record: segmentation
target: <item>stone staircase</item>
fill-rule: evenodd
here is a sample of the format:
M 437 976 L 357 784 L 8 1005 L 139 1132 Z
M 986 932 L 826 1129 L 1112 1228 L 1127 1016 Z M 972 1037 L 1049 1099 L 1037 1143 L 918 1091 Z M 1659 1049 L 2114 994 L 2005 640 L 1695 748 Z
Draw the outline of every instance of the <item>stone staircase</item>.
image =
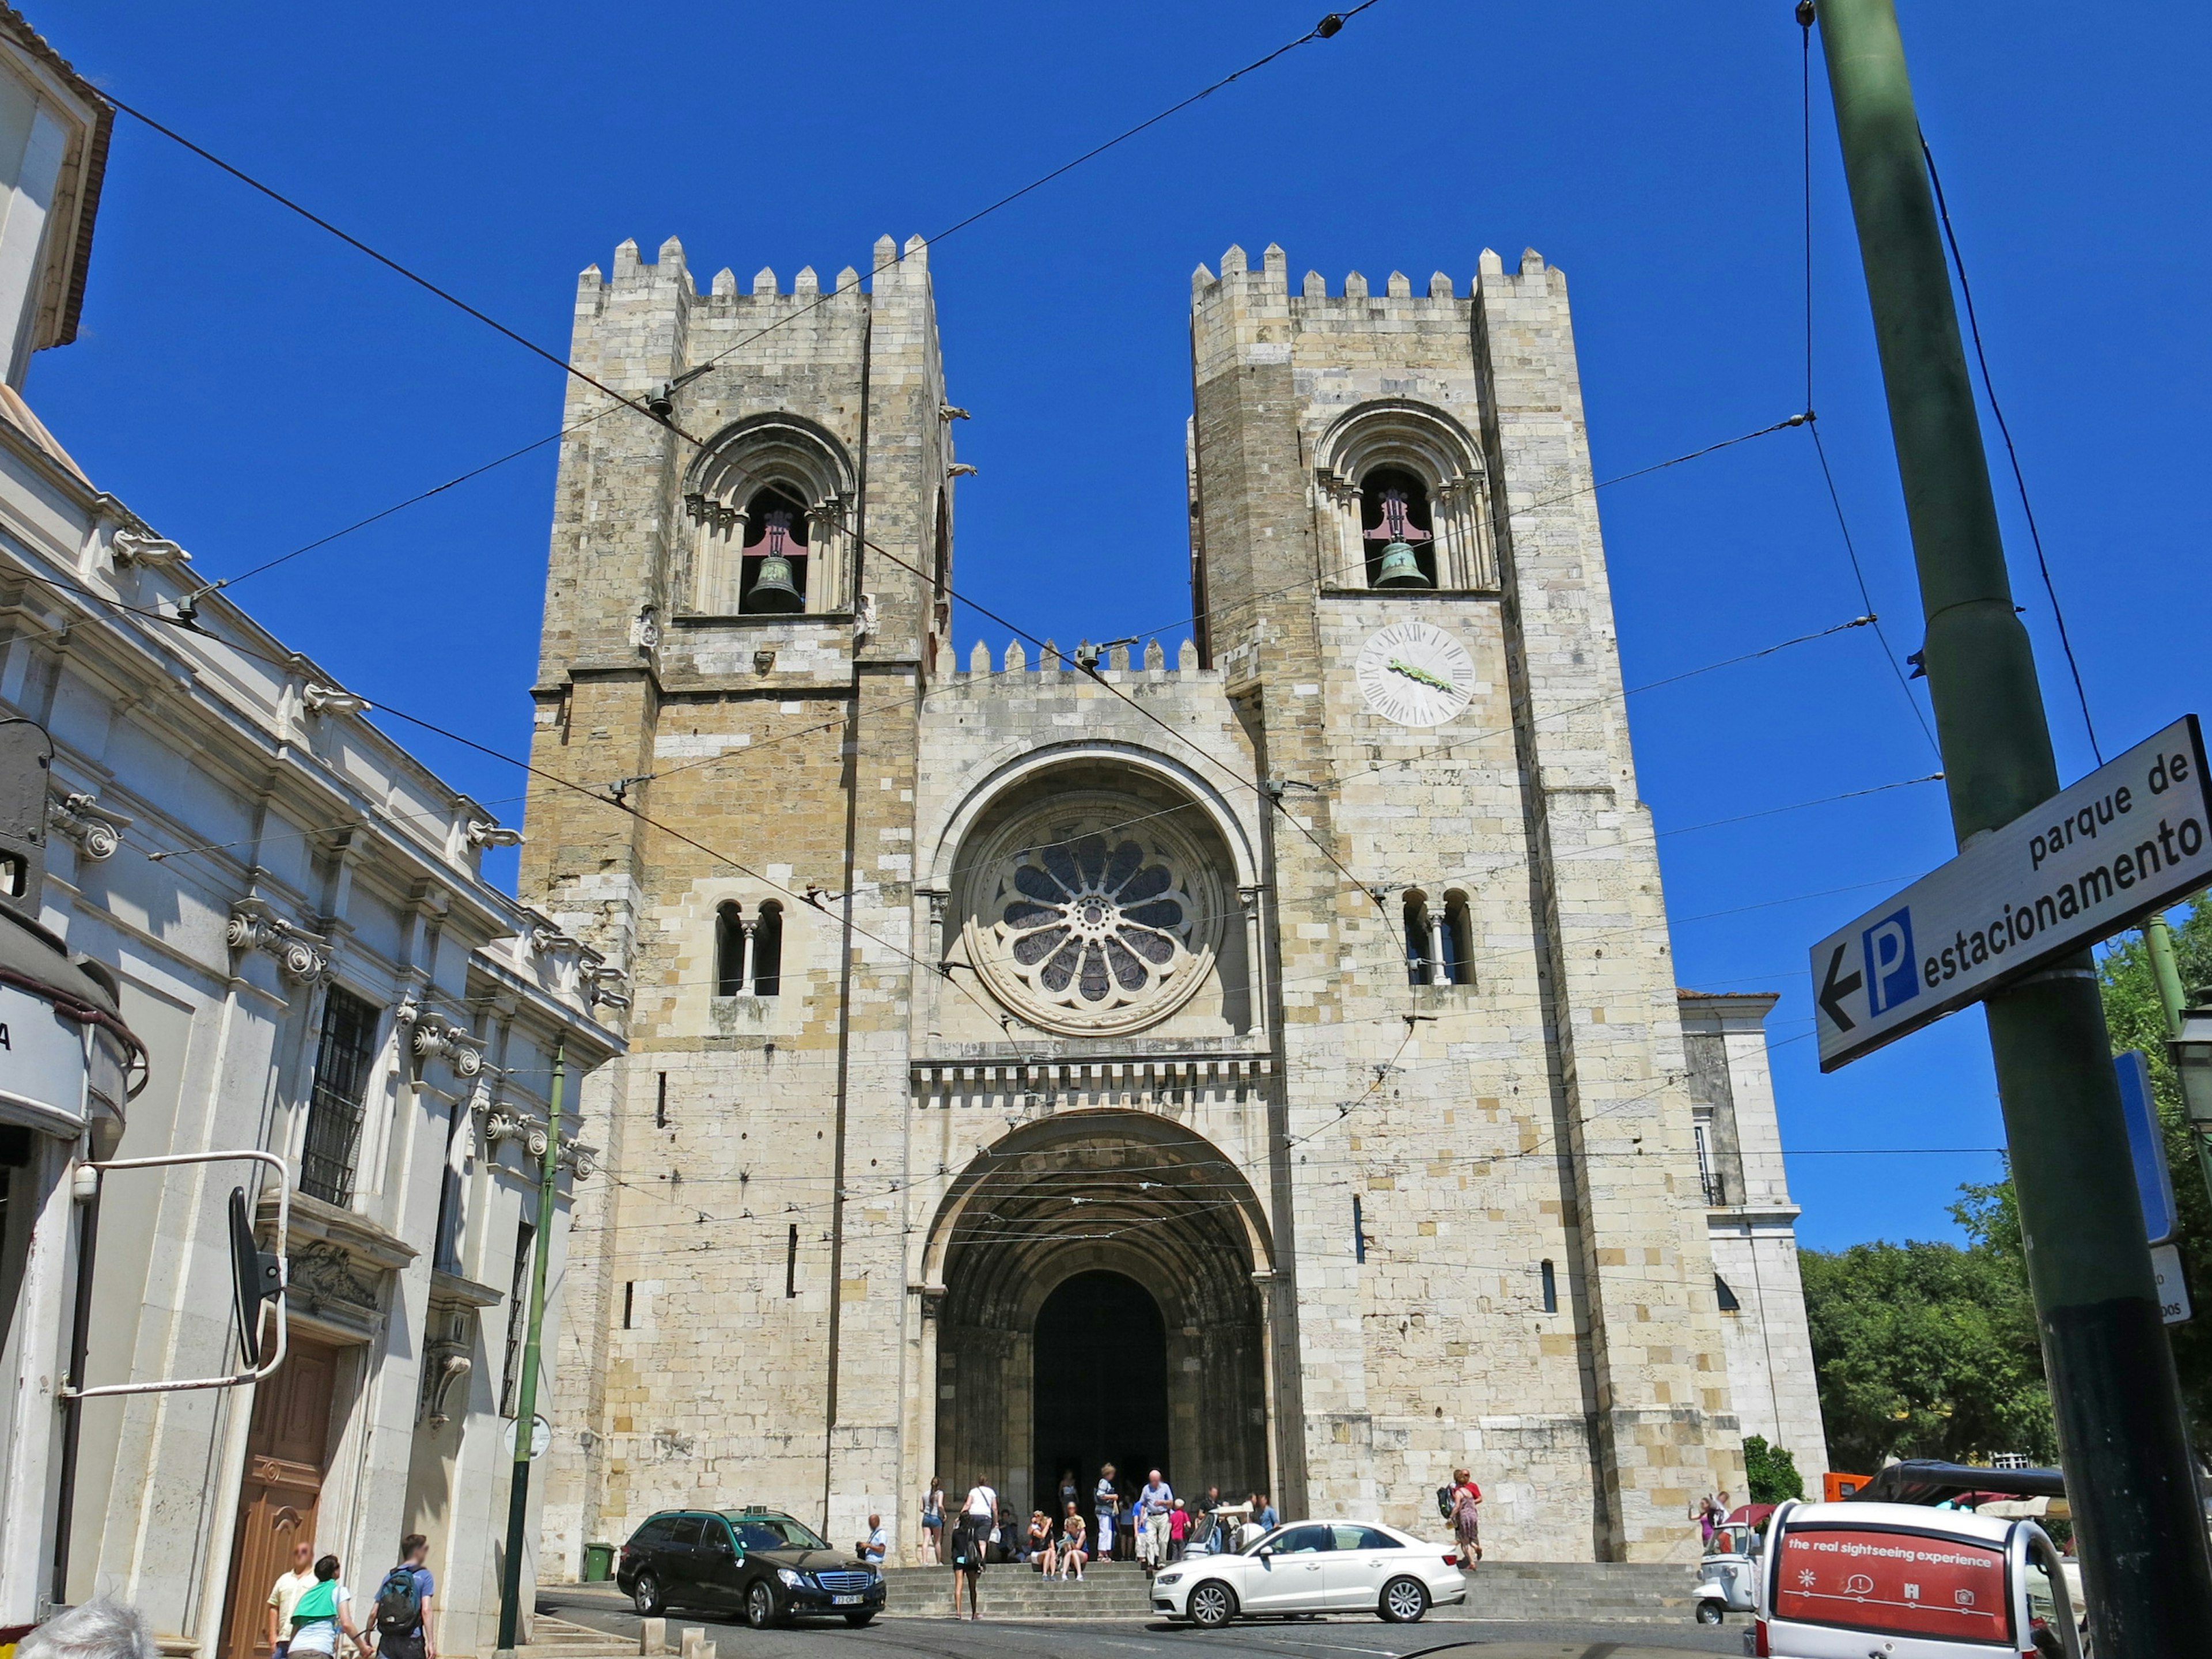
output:
M 1133 1563 L 1110 1562 L 1090 1566 L 1083 1581 L 1048 1580 L 1027 1565 L 1008 1563 L 988 1566 L 981 1580 L 981 1603 L 986 1620 L 1079 1619 L 1100 1620 L 1145 1618 L 1152 1613 L 1147 1584 L 1140 1568 Z M 887 1611 L 890 1615 L 951 1614 L 953 1577 L 949 1566 L 892 1568 L 886 1571 Z
M 539 1612 L 532 1619 L 527 1641 L 516 1648 L 517 1659 L 604 1659 L 605 1656 L 635 1653 L 638 1645 L 634 1638 L 627 1643 L 607 1633 Z
M 1684 1565 L 1604 1563 L 1525 1563 L 1491 1561 L 1468 1576 L 1468 1598 L 1463 1606 L 1437 1609 L 1436 1619 L 1686 1623 L 1692 1615 L 1693 1568 Z M 981 1601 L 986 1620 L 1139 1619 L 1152 1615 L 1146 1579 L 1135 1564 L 1115 1562 L 1093 1565 L 1082 1583 L 1048 1581 L 1025 1565 L 995 1564 L 983 1574 Z M 894 1567 L 886 1572 L 890 1615 L 945 1615 L 951 1613 L 952 1585 L 949 1567 Z

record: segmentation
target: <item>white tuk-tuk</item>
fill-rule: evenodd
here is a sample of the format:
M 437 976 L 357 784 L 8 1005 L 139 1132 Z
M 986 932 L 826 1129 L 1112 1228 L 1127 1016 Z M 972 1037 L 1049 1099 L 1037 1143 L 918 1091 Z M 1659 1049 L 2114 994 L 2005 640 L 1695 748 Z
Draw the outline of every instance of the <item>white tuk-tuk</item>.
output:
M 1839 1504 L 1785 1503 L 1771 1517 L 1762 1567 L 1753 1652 L 1776 1659 L 1863 1659 L 1871 1650 L 1887 1659 L 2081 1659 L 2075 1620 L 2056 1547 L 2034 1522 L 1905 1504 L 1856 1500 Z

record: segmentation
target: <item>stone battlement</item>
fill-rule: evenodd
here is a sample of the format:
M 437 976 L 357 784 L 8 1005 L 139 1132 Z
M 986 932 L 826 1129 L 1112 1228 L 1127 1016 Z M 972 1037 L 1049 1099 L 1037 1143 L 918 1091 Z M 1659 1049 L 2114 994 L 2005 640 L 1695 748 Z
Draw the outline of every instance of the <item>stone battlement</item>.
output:
M 775 301 L 818 301 L 824 290 L 813 266 L 802 266 L 786 291 L 774 269 L 763 267 L 754 274 L 748 292 L 741 293 L 735 272 L 726 266 L 716 273 L 706 295 L 697 292 L 680 239 L 672 236 L 659 246 L 656 263 L 644 263 L 636 241 L 627 239 L 615 249 L 611 276 L 595 264 L 586 268 L 579 276 L 580 297 L 597 300 L 607 293 L 665 288 L 672 295 L 689 301 L 705 300 L 711 307 L 751 311 Z M 927 242 L 918 234 L 908 238 L 903 248 L 889 234 L 878 239 L 872 252 L 869 285 L 872 291 L 891 286 L 915 287 L 927 283 Z M 833 302 L 861 294 L 863 276 L 849 264 L 839 271 L 828 292 Z
M 1287 295 L 1292 301 L 1391 300 L 1415 301 L 1467 301 L 1479 290 L 1483 276 L 1504 275 L 1503 261 L 1494 251 L 1486 249 L 1481 255 L 1477 273 L 1464 293 L 1456 289 L 1452 277 L 1440 270 L 1432 273 L 1423 293 L 1415 295 L 1411 280 L 1403 272 L 1393 270 L 1385 281 L 1383 293 L 1371 294 L 1368 279 L 1358 270 L 1349 272 L 1334 296 L 1323 275 L 1312 270 L 1305 273 L 1298 293 L 1289 293 L 1286 254 L 1279 246 L 1271 243 L 1263 252 L 1261 268 L 1251 270 L 1245 250 L 1233 244 L 1224 252 L 1218 276 L 1201 262 L 1192 276 L 1194 307 L 1200 307 L 1233 284 L 1248 295 Z M 1541 255 L 1532 248 L 1525 250 L 1519 266 L 1521 276 L 1540 275 L 1548 269 Z
M 1004 675 L 1071 674 L 1089 678 L 1079 665 L 1079 653 L 1092 651 L 1087 641 L 1071 653 L 1062 653 L 1053 641 L 1047 640 L 1032 665 L 1020 641 L 1010 642 L 1004 653 L 1002 668 L 994 670 L 990 648 L 979 640 L 971 649 L 965 671 L 955 670 L 950 678 L 978 682 Z M 1195 643 L 1186 638 L 1178 647 L 1176 665 L 1169 667 L 1163 645 L 1155 638 L 1146 645 L 1140 668 L 1133 668 L 1129 641 L 1116 642 L 1103 649 L 1103 675 L 1112 684 L 1123 676 L 1145 677 L 1172 674 L 1218 679 L 1218 672 L 1201 669 Z

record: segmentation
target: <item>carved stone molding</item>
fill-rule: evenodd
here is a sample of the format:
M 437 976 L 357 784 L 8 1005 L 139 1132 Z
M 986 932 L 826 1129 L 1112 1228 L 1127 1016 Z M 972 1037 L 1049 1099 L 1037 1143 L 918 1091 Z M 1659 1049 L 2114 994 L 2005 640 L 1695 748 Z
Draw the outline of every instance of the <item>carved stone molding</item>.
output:
M 315 1240 L 295 1249 L 290 1255 L 288 1294 L 315 1312 L 332 1306 L 362 1316 L 374 1316 L 379 1301 L 377 1286 L 360 1272 L 353 1257 L 340 1245 L 325 1239 Z
M 54 830 L 76 843 L 83 855 L 93 861 L 104 861 L 119 849 L 121 830 L 131 820 L 100 810 L 91 795 L 81 793 L 57 791 L 48 801 L 48 823 Z
M 416 991 L 410 989 L 394 1016 L 398 1027 L 410 1031 L 410 1050 L 420 1061 L 443 1058 L 459 1078 L 474 1079 L 483 1072 L 482 1040 L 445 1016 L 422 1006 Z
M 226 930 L 227 943 L 234 952 L 261 951 L 275 957 L 286 977 L 301 984 L 311 983 L 326 974 L 329 965 L 329 943 L 324 937 L 276 913 L 265 901 L 250 897 L 234 902 Z
M 118 528 L 110 544 L 118 563 L 161 568 L 190 562 L 191 556 L 174 541 Z

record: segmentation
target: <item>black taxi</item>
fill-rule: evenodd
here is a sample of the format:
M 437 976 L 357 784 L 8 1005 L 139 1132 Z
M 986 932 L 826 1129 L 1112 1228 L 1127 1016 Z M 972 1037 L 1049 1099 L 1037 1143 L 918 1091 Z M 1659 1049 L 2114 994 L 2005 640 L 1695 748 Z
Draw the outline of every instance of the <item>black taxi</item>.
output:
M 880 1568 L 830 1546 L 804 1523 L 781 1511 L 750 1508 L 730 1510 L 683 1510 L 658 1512 L 641 1523 L 622 1549 L 616 1580 L 642 1616 L 654 1616 L 671 1606 L 739 1614 L 754 1628 L 763 1628 L 803 1616 L 841 1616 L 855 1627 L 870 1623 L 884 1607 L 885 1583 Z

